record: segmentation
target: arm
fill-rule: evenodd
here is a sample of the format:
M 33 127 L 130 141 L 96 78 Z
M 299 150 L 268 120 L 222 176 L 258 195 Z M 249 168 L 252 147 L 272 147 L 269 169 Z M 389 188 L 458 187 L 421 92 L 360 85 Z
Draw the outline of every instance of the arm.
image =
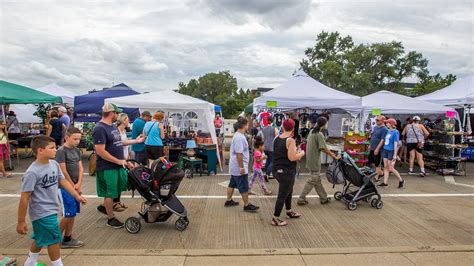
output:
M 19 234 L 26 234 L 28 230 L 27 227 L 25 219 L 28 206 L 28 203 L 32 192 L 22 192 L 21 195 L 18 211 L 18 218 L 17 229 L 16 229 Z
M 275 128 L 274 134 L 276 138 L 279 134 L 279 132 L 277 128 Z
M 127 139 L 128 140 L 123 140 L 122 142 L 124 146 L 133 145 L 133 144 L 142 143 L 144 140 L 145 139 L 141 136 L 139 136 L 135 139 L 131 140 Z
M 63 189 L 64 189 L 75 198 L 75 199 L 83 204 L 87 204 L 87 200 L 79 194 L 69 182 L 65 179 L 60 179 L 59 182 L 59 186 Z
M 382 138 L 374 151 L 374 154 L 377 155 L 378 155 L 378 154 L 380 150 L 384 144 L 384 138 Z
M 426 139 L 430 134 L 428 130 L 426 129 L 424 125 L 420 125 L 420 129 L 421 129 L 424 135 L 424 139 Z
M 70 184 L 74 186 L 74 181 L 73 183 L 72 179 L 69 174 L 66 167 L 66 163 L 59 163 L 60 168 L 66 180 L 70 182 Z
M 402 136 L 406 136 L 406 133 L 408 125 L 406 125 L 403 130 L 402 135 Z
M 45 125 L 45 126 L 47 130 L 46 131 L 46 135 L 49 136 L 51 135 L 52 131 L 52 126 L 50 125 Z
M 342 156 L 337 156 L 331 151 L 326 147 L 321 150 L 321 151 L 325 153 L 331 157 L 335 160 L 339 160 L 341 157 Z
M 294 139 L 290 138 L 289 140 L 288 138 L 286 145 L 287 145 L 288 153 L 288 157 L 290 161 L 297 161 L 304 157 L 305 153 L 303 152 L 305 151 L 297 152 L 296 144 Z
M 159 123 L 160 135 L 160 137 L 162 140 L 165 139 L 164 127 L 162 123 Z
M 240 170 L 240 174 L 243 175 L 245 174 L 245 170 L 243 158 L 243 154 L 241 153 L 237 153 L 236 156 L 239 166 Z
M 117 165 L 121 165 L 124 167 L 126 167 L 126 161 L 124 160 L 120 160 L 111 155 L 108 151 L 105 150 L 105 144 L 96 144 L 95 147 L 96 153 L 103 159 L 112 163 L 119 164 Z
M 81 188 L 83 180 L 83 176 L 84 170 L 82 161 L 79 161 L 79 171 L 78 180 L 77 184 L 74 185 L 74 189 L 80 193 L 81 195 Z
M 398 140 L 394 142 L 394 154 L 393 161 L 396 161 L 397 157 L 398 147 Z

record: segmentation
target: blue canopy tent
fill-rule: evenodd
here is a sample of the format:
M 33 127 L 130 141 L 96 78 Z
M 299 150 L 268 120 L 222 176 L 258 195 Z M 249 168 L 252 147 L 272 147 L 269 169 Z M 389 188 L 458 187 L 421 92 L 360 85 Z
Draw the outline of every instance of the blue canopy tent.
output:
M 98 122 L 101 118 L 102 107 L 104 104 L 104 99 L 108 98 L 112 98 L 133 95 L 139 94 L 139 93 L 126 85 L 121 83 L 110 88 L 104 88 L 104 90 L 90 93 L 88 94 L 77 96 L 74 99 L 74 122 Z M 139 108 L 124 108 L 124 112 L 128 114 L 132 122 L 139 114 Z

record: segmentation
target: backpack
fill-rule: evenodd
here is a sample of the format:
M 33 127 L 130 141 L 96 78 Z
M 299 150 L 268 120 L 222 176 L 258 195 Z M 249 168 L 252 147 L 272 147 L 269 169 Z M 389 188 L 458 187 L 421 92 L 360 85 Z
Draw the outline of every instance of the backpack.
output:
M 329 183 L 333 184 L 333 188 L 334 188 L 336 184 L 343 184 L 345 181 L 343 173 L 340 167 L 340 161 L 333 161 L 332 163 L 328 165 L 326 172 L 326 176 Z

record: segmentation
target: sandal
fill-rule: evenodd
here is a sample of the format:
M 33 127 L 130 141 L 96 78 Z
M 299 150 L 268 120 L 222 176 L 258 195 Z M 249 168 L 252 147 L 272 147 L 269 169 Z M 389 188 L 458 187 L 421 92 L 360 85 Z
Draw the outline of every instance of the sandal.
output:
M 284 226 L 288 225 L 288 222 L 280 220 L 279 218 L 272 218 L 272 225 L 275 226 Z
M 10 173 L 5 174 L 7 175 L 3 175 L 3 177 L 8 178 L 10 178 L 14 176 Z
M 295 211 L 291 211 L 286 213 L 289 218 L 297 218 L 301 217 L 301 214 L 299 213 L 293 212 Z
M 266 196 L 271 195 L 273 194 L 272 191 L 267 191 L 263 193 L 265 194 L 263 195 L 268 195 Z
M 125 209 L 120 202 L 116 202 L 118 203 L 114 203 L 113 208 L 114 211 L 117 212 L 121 212 L 125 211 Z

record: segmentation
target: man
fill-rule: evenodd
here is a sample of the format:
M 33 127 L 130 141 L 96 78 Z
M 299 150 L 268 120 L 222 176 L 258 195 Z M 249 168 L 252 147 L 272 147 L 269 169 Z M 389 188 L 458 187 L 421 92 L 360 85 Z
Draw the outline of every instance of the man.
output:
M 63 144 L 66 134 L 67 129 L 70 127 L 70 118 L 67 113 L 67 109 L 64 107 L 62 106 L 58 108 L 59 121 L 62 122 L 65 126 L 65 127 L 62 132 L 61 137 L 61 144 Z
M 150 112 L 146 111 L 144 111 L 143 113 L 142 111 L 140 118 L 138 118 L 133 122 L 132 127 L 132 139 L 136 139 L 140 136 L 142 135 L 145 124 L 147 122 L 151 120 L 151 116 Z M 145 154 L 145 144 L 143 143 L 139 143 L 137 144 L 133 144 L 132 146 L 132 150 L 135 154 L 134 159 L 140 163 L 146 166 L 147 162 Z
M 377 181 L 383 173 L 381 169 L 382 155 L 383 150 L 384 140 L 388 130 L 384 123 L 386 118 L 382 115 L 378 115 L 376 119 L 376 126 L 373 131 L 371 135 L 369 149 L 370 153 L 369 154 L 369 164 L 371 167 L 375 167 L 377 174 L 375 178 Z
M 6 128 L 8 135 L 8 139 L 10 140 L 14 140 L 18 139 L 21 135 L 21 131 L 20 129 L 19 122 L 14 111 L 9 111 L 8 115 L 6 119 Z
M 225 203 L 225 207 L 237 206 L 239 203 L 232 200 L 232 196 L 235 188 L 237 188 L 241 194 L 244 204 L 244 211 L 249 212 L 255 212 L 260 208 L 249 203 L 248 193 L 249 189 L 248 175 L 249 153 L 249 146 L 245 134 L 248 129 L 248 120 L 243 117 L 239 117 L 236 124 L 237 131 L 235 132 L 231 143 L 229 167 L 231 177 L 227 191 L 227 200 Z
M 114 217 L 113 208 L 113 199 L 119 197 L 120 193 L 127 190 L 127 174 L 125 170 L 127 163 L 124 159 L 123 144 L 119 130 L 113 123 L 117 120 L 118 114 L 123 110 L 111 103 L 106 103 L 102 108 L 102 119 L 96 125 L 93 131 L 93 139 L 97 156 L 96 167 L 97 165 L 96 179 L 97 193 L 99 197 L 103 197 L 106 214 L 108 217 L 107 225 L 113 228 L 121 228 L 125 225 Z M 100 212 L 100 206 L 97 208 Z
M 268 118 L 268 126 L 264 127 L 262 131 L 263 132 L 264 148 L 264 152 L 267 157 L 265 164 L 265 170 L 266 174 L 264 177 L 266 182 L 268 182 L 268 179 L 272 172 L 272 162 L 273 146 L 273 142 L 276 136 L 278 136 L 278 129 L 273 127 L 273 118 L 269 117 L 271 118 Z
M 220 135 L 221 129 L 223 125 L 223 122 L 221 118 L 219 113 L 217 114 L 216 115 L 214 120 L 214 124 L 216 132 L 216 136 L 219 137 Z

